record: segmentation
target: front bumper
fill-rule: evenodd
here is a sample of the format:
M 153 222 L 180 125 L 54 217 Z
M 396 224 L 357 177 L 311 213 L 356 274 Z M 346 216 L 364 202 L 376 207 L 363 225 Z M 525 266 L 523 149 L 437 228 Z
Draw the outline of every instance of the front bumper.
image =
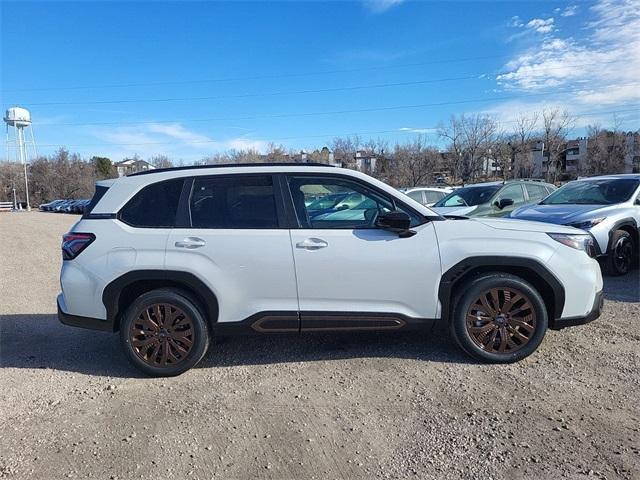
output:
M 596 293 L 591 311 L 584 316 L 570 317 L 558 319 L 555 319 L 553 323 L 549 328 L 553 330 L 559 330 L 568 327 L 586 324 L 595 320 L 600 316 L 604 302 L 604 296 L 602 290 Z
M 106 320 L 88 317 L 79 316 L 65 313 L 61 304 L 63 302 L 62 295 L 59 295 L 57 299 L 57 315 L 60 322 L 65 325 L 89 329 L 110 332 L 115 332 L 113 322 Z

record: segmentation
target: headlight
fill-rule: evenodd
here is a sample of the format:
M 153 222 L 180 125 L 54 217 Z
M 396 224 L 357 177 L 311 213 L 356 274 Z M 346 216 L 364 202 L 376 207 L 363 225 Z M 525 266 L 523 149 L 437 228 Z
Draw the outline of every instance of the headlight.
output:
M 590 257 L 595 257 L 595 250 L 592 237 L 588 234 L 573 234 L 551 233 L 547 233 L 551 238 L 569 247 L 579 250 L 585 251 Z
M 585 230 L 592 228 L 600 223 L 606 219 L 606 217 L 602 217 L 600 218 L 592 219 L 580 222 L 573 223 L 568 225 L 573 227 Z

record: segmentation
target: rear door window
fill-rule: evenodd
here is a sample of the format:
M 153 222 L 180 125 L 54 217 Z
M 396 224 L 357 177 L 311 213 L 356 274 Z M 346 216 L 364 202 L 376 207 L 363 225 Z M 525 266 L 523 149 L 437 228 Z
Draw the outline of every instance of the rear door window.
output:
M 243 229 L 272 229 L 279 228 L 272 176 L 268 175 L 235 175 L 233 176 L 220 176 L 195 178 L 189 204 L 192 228 Z

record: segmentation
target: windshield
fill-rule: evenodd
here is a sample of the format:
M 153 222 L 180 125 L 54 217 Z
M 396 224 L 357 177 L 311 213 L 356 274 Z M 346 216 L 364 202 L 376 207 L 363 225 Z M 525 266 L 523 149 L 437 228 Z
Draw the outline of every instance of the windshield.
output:
M 501 185 L 493 185 L 491 186 L 471 186 L 458 189 L 444 197 L 439 201 L 435 203 L 434 207 L 446 207 L 469 206 L 475 206 L 488 202 L 501 187 Z
M 629 178 L 611 178 L 606 179 L 582 180 L 568 183 L 547 197 L 541 204 L 551 205 L 572 204 L 584 204 L 607 205 L 615 204 L 624 202 L 628 200 L 639 185 L 640 180 Z

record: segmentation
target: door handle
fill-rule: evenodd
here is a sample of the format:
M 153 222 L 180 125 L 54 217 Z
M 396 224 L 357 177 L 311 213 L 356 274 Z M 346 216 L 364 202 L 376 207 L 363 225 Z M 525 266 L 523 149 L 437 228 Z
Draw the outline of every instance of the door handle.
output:
M 308 238 L 303 241 L 297 243 L 296 248 L 304 249 L 309 250 L 316 250 L 327 247 L 328 243 L 322 239 L 316 238 Z
M 175 241 L 175 247 L 182 248 L 190 249 L 194 249 L 202 247 L 206 245 L 206 243 L 203 239 L 196 237 L 188 237 L 180 241 Z

